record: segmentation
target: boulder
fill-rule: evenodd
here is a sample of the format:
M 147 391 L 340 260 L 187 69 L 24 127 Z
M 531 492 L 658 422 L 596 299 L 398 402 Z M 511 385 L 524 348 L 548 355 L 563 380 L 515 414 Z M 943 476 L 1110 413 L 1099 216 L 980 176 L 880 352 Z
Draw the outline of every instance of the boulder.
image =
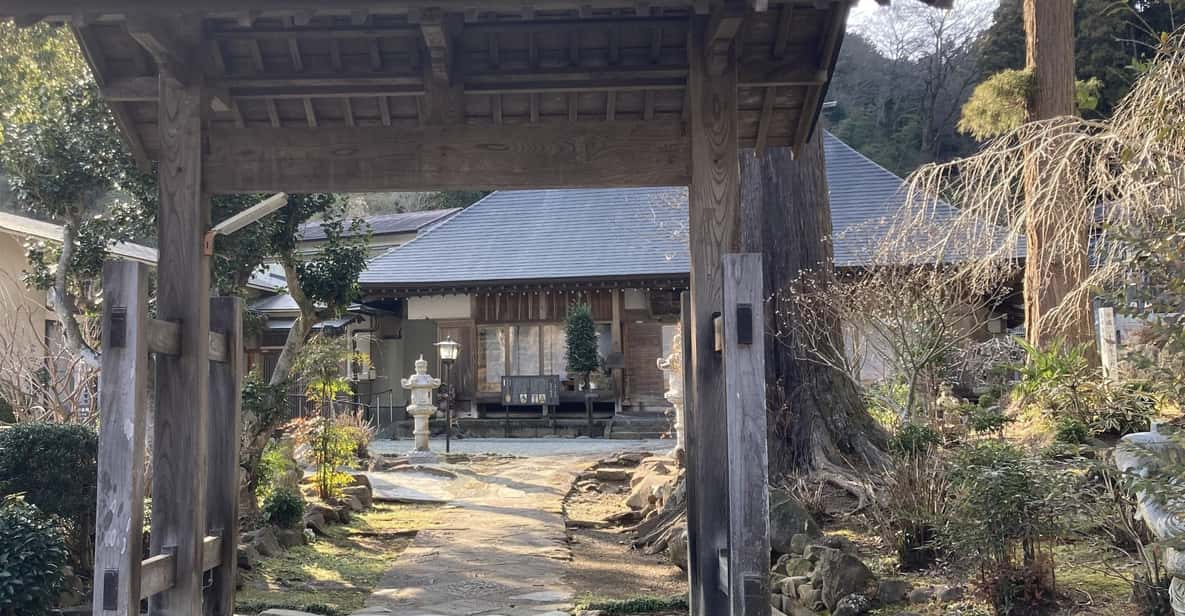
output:
M 863 595 L 854 593 L 845 596 L 840 599 L 832 613 L 832 616 L 857 616 L 871 610 L 871 601 Z
M 786 576 L 809 576 L 813 570 L 814 566 L 811 561 L 805 558 L 793 558 L 788 559 L 781 570 Z
M 775 489 L 770 491 L 769 510 L 771 548 L 776 552 L 783 554 L 793 553 L 791 541 L 795 534 L 805 534 L 817 538 L 821 533 L 817 523 L 809 513 L 794 497 L 784 490 Z
M 794 577 L 789 577 L 783 587 L 789 587 L 790 592 L 784 593 L 786 594 L 798 597 L 798 589 L 804 585 L 810 588 L 810 578 L 805 576 L 796 576 Z
M 341 500 L 344 505 L 352 512 L 356 513 L 365 511 L 366 507 L 359 498 L 352 494 L 343 493 Z
M 688 566 L 688 542 L 687 531 L 676 532 L 670 539 L 668 545 L 668 555 L 672 563 L 685 572 Z
M 371 488 L 364 485 L 355 485 L 342 488 L 343 495 L 356 497 L 364 508 L 369 509 L 373 504 L 373 497 Z
M 934 597 L 934 590 L 929 588 L 919 588 L 912 590 L 909 594 L 909 602 L 913 604 L 929 603 Z
M 883 605 L 888 605 L 906 602 L 912 588 L 912 584 L 907 581 L 899 579 L 887 579 L 882 581 L 878 584 L 877 595 L 877 600 Z
M 797 597 L 802 604 L 811 608 L 816 603 L 820 602 L 820 591 L 812 586 L 811 584 L 801 584 L 796 590 Z
M 236 548 L 237 564 L 240 569 L 249 570 L 253 568 L 259 561 L 260 555 L 253 545 L 249 543 L 244 543 L 240 542 Z
M 372 489 L 372 485 L 369 478 L 366 474 L 362 473 L 351 473 L 351 476 L 354 486 L 364 486 L 369 489 Z
M 936 598 L 942 602 L 955 602 L 963 599 L 965 595 L 965 589 L 961 586 L 955 586 L 951 587 L 946 587 L 937 592 Z
M 598 468 L 595 472 L 596 479 L 606 482 L 619 482 L 628 481 L 631 476 L 631 472 L 623 468 Z
M 305 514 L 303 521 L 305 528 L 311 529 L 315 533 L 322 536 L 328 536 L 326 520 L 321 512 L 310 511 Z
M 318 616 L 317 614 L 296 610 L 271 608 L 273 609 L 268 609 L 260 613 L 259 616 Z
M 804 552 L 807 546 L 811 541 L 812 537 L 804 533 L 797 533 L 792 536 L 789 546 L 790 553 L 796 555 L 802 555 Z
M 330 524 L 339 522 L 337 511 L 328 505 L 320 503 L 311 503 L 306 506 L 306 516 L 311 513 L 315 513 L 320 514 L 323 523 Z
M 634 475 L 632 491 L 626 501 L 627 506 L 636 509 L 642 509 L 652 503 L 657 503 L 661 501 L 661 495 L 665 486 L 675 478 L 671 474 L 648 474 L 642 475 Z
M 829 549 L 820 555 L 814 577 L 821 580 L 822 601 L 828 609 L 834 611 L 840 600 L 849 595 L 866 593 L 874 578 L 873 574 L 861 560 L 837 549 Z
M 338 505 L 335 511 L 336 511 L 337 520 L 343 524 L 348 524 L 352 518 L 352 510 L 350 504 L 343 503 Z
M 285 548 L 289 548 L 305 544 L 305 537 L 303 529 L 277 529 L 274 534 L 279 544 Z
M 271 527 L 264 527 L 251 533 L 251 543 L 262 557 L 270 557 L 278 555 L 282 553 L 283 549 L 276 537 L 275 533 Z

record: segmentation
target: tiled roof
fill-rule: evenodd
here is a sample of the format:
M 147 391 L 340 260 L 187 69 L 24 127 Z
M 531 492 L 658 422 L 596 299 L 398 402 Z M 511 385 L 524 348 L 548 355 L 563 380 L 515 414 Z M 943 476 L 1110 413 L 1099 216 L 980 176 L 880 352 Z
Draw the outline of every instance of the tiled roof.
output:
M 372 235 L 376 236 L 390 234 L 415 232 L 459 212 L 461 208 L 452 208 L 370 216 L 365 219 L 369 224 Z M 324 230 L 319 222 L 310 222 L 302 225 L 299 231 L 301 239 L 308 241 L 325 240 Z
M 690 271 L 687 244 L 687 191 L 682 188 L 652 188 L 498 191 L 404 245 L 372 259 L 360 282 L 370 286 L 405 286 L 506 281 L 685 275 Z M 869 264 L 870 254 L 903 204 L 903 180 L 830 135 L 825 133 L 825 152 L 830 193 L 836 266 L 849 267 Z M 933 219 L 936 223 L 954 216 L 954 209 L 940 202 Z

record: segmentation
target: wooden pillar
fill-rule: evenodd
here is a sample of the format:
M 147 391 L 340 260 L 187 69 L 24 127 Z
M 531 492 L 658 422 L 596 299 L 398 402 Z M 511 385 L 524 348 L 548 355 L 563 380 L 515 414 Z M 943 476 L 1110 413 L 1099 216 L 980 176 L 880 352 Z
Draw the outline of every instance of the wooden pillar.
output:
M 210 330 L 224 334 L 226 350 L 225 361 L 210 363 L 210 416 L 207 440 L 208 462 L 206 513 L 207 534 L 220 538 L 221 565 L 211 571 L 204 604 L 204 616 L 233 616 L 237 563 L 240 423 L 241 415 L 241 382 L 245 369 L 241 322 L 242 300 L 236 297 L 217 297 L 210 300 Z
M 100 388 L 100 424 L 94 578 L 93 614 L 100 616 L 138 616 L 140 604 L 140 566 L 142 553 L 148 348 L 147 343 L 148 301 L 148 267 L 134 262 L 106 262 L 103 269 L 104 309 L 102 328 L 102 364 Z
M 624 291 L 620 289 L 613 289 L 609 291 L 611 297 L 612 317 L 611 328 L 611 351 L 618 354 L 624 366 L 624 353 L 622 325 L 623 319 L 622 304 Z M 623 367 L 612 368 L 612 374 L 615 392 L 615 414 L 620 414 L 623 410 L 623 403 L 625 395 L 625 376 Z
M 202 190 L 202 111 L 203 89 L 200 74 L 183 82 L 162 70 L 159 87 L 159 125 L 161 144 L 159 167 L 160 201 L 158 219 L 159 251 L 157 310 L 158 319 L 179 323 L 180 354 L 173 356 L 157 355 L 156 398 L 153 457 L 153 497 L 151 554 L 175 554 L 175 585 L 150 599 L 150 613 L 154 616 L 193 616 L 202 610 L 202 541 L 205 535 L 207 458 L 207 422 L 209 415 L 209 263 L 202 250 L 202 237 L 210 222 L 210 206 Z
M 767 616 L 770 612 L 769 570 L 770 558 L 765 370 L 764 296 L 761 253 L 725 255 L 724 264 L 723 355 L 727 413 L 727 438 L 729 486 L 729 554 L 728 581 L 732 616 Z
M 726 588 L 721 588 L 720 556 L 728 547 L 728 453 L 726 447 L 725 394 L 721 356 L 714 349 L 714 317 L 723 310 L 723 254 L 736 250 L 738 239 L 739 183 L 737 104 L 737 63 L 734 46 L 708 45 L 718 39 L 709 35 L 709 25 L 718 23 L 706 16 L 694 16 L 689 34 L 689 86 L 691 157 L 691 183 L 689 189 L 689 215 L 691 270 L 691 302 L 690 337 L 692 380 L 688 402 L 688 508 L 690 599 L 693 616 L 718 616 L 730 613 Z

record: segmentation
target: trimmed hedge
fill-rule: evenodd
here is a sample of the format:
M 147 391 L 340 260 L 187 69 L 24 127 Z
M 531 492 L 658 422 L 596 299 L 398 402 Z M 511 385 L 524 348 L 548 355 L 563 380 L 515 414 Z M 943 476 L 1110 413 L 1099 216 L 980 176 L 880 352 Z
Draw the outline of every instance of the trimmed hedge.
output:
M 0 502 L 0 615 L 45 616 L 54 605 L 64 582 L 64 570 L 69 558 L 64 534 L 57 520 L 43 513 L 17 496 L 9 496 Z
M 94 430 L 82 425 L 46 423 L 15 424 L 0 431 L 0 497 L 23 493 L 25 500 L 47 514 L 59 517 L 67 525 L 72 553 L 84 573 L 89 572 L 95 521 L 98 437 Z

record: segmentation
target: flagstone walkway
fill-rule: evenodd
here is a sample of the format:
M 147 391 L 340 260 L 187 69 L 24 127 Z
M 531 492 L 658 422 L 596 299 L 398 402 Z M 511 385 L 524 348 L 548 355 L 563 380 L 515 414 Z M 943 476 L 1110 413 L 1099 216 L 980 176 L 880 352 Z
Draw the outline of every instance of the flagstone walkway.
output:
M 606 453 L 577 448 L 567 453 L 560 443 L 529 457 L 477 459 L 466 463 L 433 465 L 421 471 L 383 472 L 370 473 L 376 499 L 445 502 L 450 509 L 442 526 L 422 531 L 383 578 L 367 602 L 364 614 L 403 616 L 564 616 L 570 610 L 573 591 L 562 582 L 566 562 L 570 560 L 562 511 L 562 501 L 576 475 Z M 669 441 L 649 441 L 615 445 L 611 451 L 659 450 L 670 445 Z

